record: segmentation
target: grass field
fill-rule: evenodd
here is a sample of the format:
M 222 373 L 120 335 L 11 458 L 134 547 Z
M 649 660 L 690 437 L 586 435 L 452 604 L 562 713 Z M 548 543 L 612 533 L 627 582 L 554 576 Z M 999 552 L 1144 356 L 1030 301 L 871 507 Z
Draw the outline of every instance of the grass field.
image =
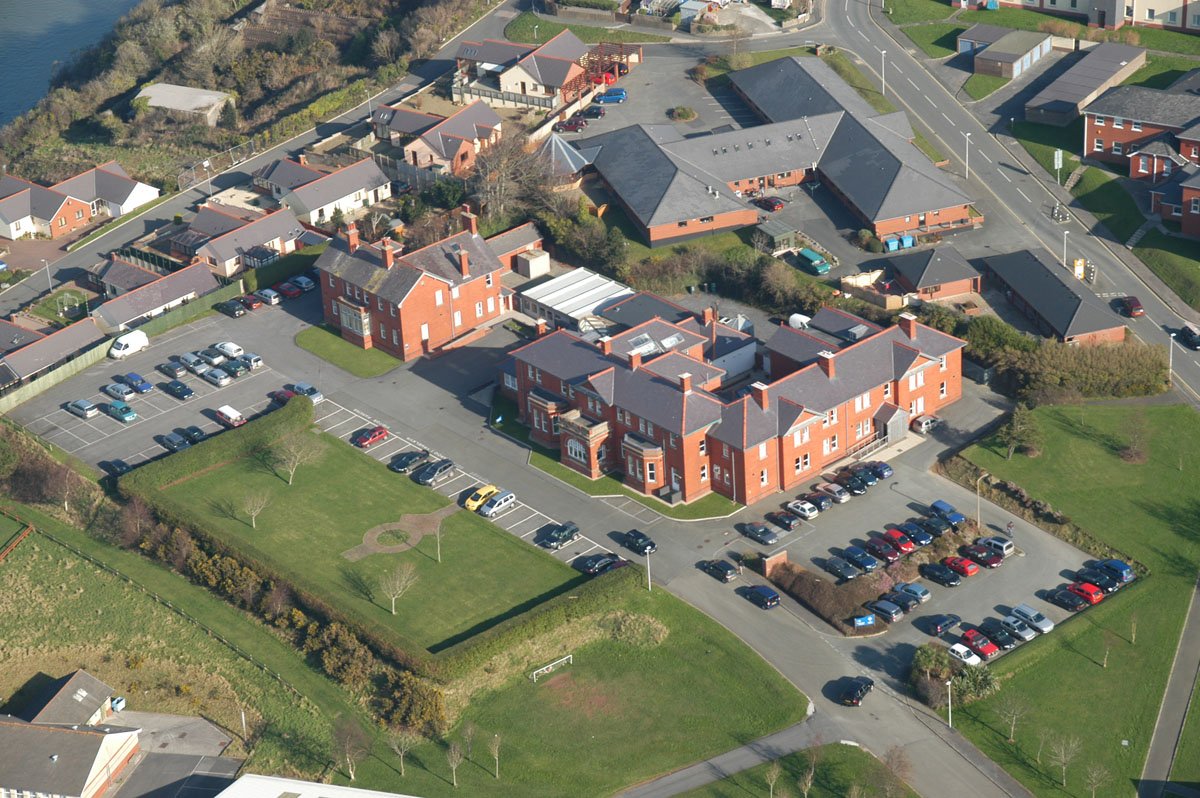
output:
M 29 312 L 38 317 L 57 325 L 63 326 L 82 317 L 87 314 L 87 297 L 80 291 L 69 289 L 61 289 L 50 294 L 40 300 L 30 308 Z
M 1040 26 L 1050 21 L 1061 23 L 1066 20 L 1056 15 L 1017 8 L 1005 8 L 991 10 L 970 10 L 961 12 L 956 18 L 969 24 L 983 23 L 1025 30 L 1038 30 Z M 1136 45 L 1147 49 L 1196 56 L 1200 56 L 1200 40 L 1189 34 L 1170 30 L 1138 26 L 1128 31 L 1137 37 Z M 1078 38 L 1087 39 L 1089 30 L 1085 25 L 1077 24 L 1073 35 Z
M 504 31 L 504 36 L 508 41 L 532 44 L 544 43 L 565 29 L 570 29 L 583 43 L 594 44 L 605 42 L 637 42 L 648 43 L 669 41 L 669 37 L 642 31 L 634 27 L 613 29 L 573 23 L 563 24 L 544 18 L 539 18 L 530 12 L 526 11 L 508 23 Z
M 1112 232 L 1119 242 L 1124 243 L 1145 221 L 1141 211 L 1132 197 L 1121 185 L 1118 179 L 1111 173 L 1095 167 L 1087 167 L 1079 181 L 1072 189 L 1072 194 L 1102 223 Z
M 963 87 L 967 94 L 975 100 L 981 100 L 1008 83 L 1008 78 L 975 73 L 968 78 Z
M 1153 575 L 1062 626 L 1044 640 L 1019 649 L 991 666 L 1004 685 L 999 696 L 956 710 L 955 719 L 966 736 L 1039 796 L 1081 795 L 1084 770 L 1093 763 L 1105 764 L 1113 778 L 1095 794 L 1102 796 L 1127 795 L 1129 783 L 1140 774 L 1196 574 L 1200 567 L 1200 537 L 1195 534 L 1200 507 L 1188 492 L 1177 489 L 1200 475 L 1200 460 L 1192 456 L 1200 444 L 1200 421 L 1188 406 L 1131 407 L 1088 405 L 1037 410 L 1046 439 L 1041 457 L 1006 460 L 998 444 L 987 443 L 966 449 L 965 456 L 997 477 L 1017 482 L 1035 498 L 1046 500 L 1092 534 L 1149 566 Z M 1058 769 L 1036 759 L 1040 731 L 1052 736 L 1079 735 L 1083 750 L 1068 769 L 1068 789 L 1058 787 Z M 1150 433 L 1148 463 L 1128 465 L 1118 455 L 1137 416 L 1143 417 Z M 996 711 L 1005 693 L 1020 695 L 1034 708 L 1018 725 L 1015 745 L 1007 743 L 1007 728 Z M 1065 680 L 1082 688 L 1083 692 L 1062 689 Z M 1102 666 L 1107 638 L 1111 649 L 1106 668 Z M 1117 714 L 1107 697 L 1120 703 Z M 1086 731 L 1104 728 L 1103 735 Z
M 381 376 L 401 365 L 401 361 L 378 349 L 363 349 L 343 339 L 336 331 L 325 325 L 307 327 L 295 336 L 296 345 L 359 378 L 371 378 Z
M 1169 56 L 1153 54 L 1148 54 L 1146 64 L 1126 80 L 1121 85 L 1134 85 L 1160 89 L 1165 89 L 1184 74 L 1200 65 L 1197 59 L 1180 56 Z
M 836 744 L 829 744 L 821 747 L 812 787 L 808 798 L 843 798 L 848 795 L 854 785 L 868 792 L 884 782 L 888 774 L 882 763 L 869 753 L 855 746 Z M 763 794 L 766 788 L 765 774 L 770 765 L 762 765 L 725 778 L 704 787 L 681 794 L 681 798 L 746 798 Z M 806 753 L 796 753 L 778 759 L 784 771 L 776 785 L 776 794 L 798 795 L 797 779 L 808 770 L 810 760 Z M 897 797 L 916 798 L 917 794 L 910 789 L 891 793 Z
M 893 23 L 899 25 L 910 23 L 942 20 L 949 16 L 954 10 L 950 3 L 937 0 L 885 0 L 886 13 Z
M 333 438 L 320 436 L 325 450 L 318 461 L 299 470 L 292 486 L 251 457 L 243 459 L 165 489 L 166 497 L 205 522 L 206 527 L 310 590 L 326 598 L 364 626 L 403 643 L 437 650 L 498 622 L 529 605 L 567 588 L 575 578 L 574 571 L 473 514 L 461 511 L 442 522 L 442 563 L 436 562 L 436 538 L 428 534 L 413 548 L 400 554 L 373 554 L 351 563 L 341 553 L 363 543 L 364 532 L 378 525 L 397 521 L 401 515 L 429 513 L 448 504 L 440 495 L 388 470 L 382 464 Z M 397 603 L 397 616 L 390 615 L 390 604 L 376 589 L 381 575 L 402 561 L 415 564 L 420 581 Z M 273 498 L 253 529 L 237 506 L 247 494 L 267 491 Z M 486 590 L 488 601 L 479 601 L 479 590 Z M 389 543 L 401 542 L 395 532 Z
M 1169 236 L 1152 229 L 1135 247 L 1134 254 L 1140 259 L 1182 299 L 1193 308 L 1200 309 L 1200 243 L 1192 240 Z
M 957 36 L 967 30 L 967 26 L 950 23 L 934 23 L 928 24 L 907 26 L 901 30 L 929 57 L 939 59 L 955 54 L 957 46 Z
M 1083 136 L 1083 123 L 1081 118 L 1064 127 L 1058 127 L 1020 121 L 1015 122 L 1012 131 L 1014 136 L 1047 173 L 1053 176 L 1055 172 L 1053 162 L 1054 150 L 1061 149 L 1064 153 L 1064 162 L 1061 175 L 1064 182 L 1078 161 L 1072 160 L 1072 156 L 1077 156 L 1080 149 Z

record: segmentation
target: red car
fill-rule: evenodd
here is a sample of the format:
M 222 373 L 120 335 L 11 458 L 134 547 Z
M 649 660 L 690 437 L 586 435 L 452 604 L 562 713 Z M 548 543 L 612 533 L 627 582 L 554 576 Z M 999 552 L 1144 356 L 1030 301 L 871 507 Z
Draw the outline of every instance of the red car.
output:
M 779 197 L 762 197 L 754 200 L 754 204 L 763 209 L 769 212 L 778 212 L 784 208 L 784 203 Z
M 1144 309 L 1139 299 L 1134 296 L 1127 296 L 1120 300 L 1120 304 L 1124 313 L 1131 318 L 1144 315 Z
M 889 564 L 898 561 L 900 557 L 899 553 L 887 540 L 877 537 L 873 537 L 868 539 L 865 543 L 865 548 L 873 555 Z
M 980 631 L 975 629 L 964 630 L 961 636 L 964 644 L 980 657 L 985 660 L 989 659 L 998 654 L 1001 650 Z
M 260 308 L 263 304 L 262 300 L 253 294 L 248 294 L 238 298 L 238 300 L 243 306 L 249 310 L 254 310 Z
M 296 395 L 294 392 L 286 389 L 279 389 L 269 393 L 268 396 L 274 402 L 281 405 L 285 405 L 290 399 Z
M 390 434 L 388 430 L 382 426 L 376 427 L 358 432 L 351 440 L 354 445 L 365 449 L 388 438 Z
M 554 132 L 579 132 L 585 129 L 587 125 L 586 120 L 572 118 L 554 124 L 553 127 Z
M 1104 597 L 1103 591 L 1098 587 L 1090 583 L 1084 582 L 1075 582 L 1068 586 L 1067 590 L 1072 593 L 1087 601 L 1089 605 L 1095 605 L 1101 602 Z
M 897 529 L 892 528 L 885 531 L 883 534 L 885 540 L 902 554 L 909 554 L 915 550 L 915 544 L 904 534 Z
M 979 573 L 979 566 L 970 560 L 962 557 L 947 557 L 941 563 L 963 577 L 970 577 Z
M 615 84 L 617 78 L 612 72 L 604 72 L 592 78 L 592 82 L 597 85 L 611 85 Z
M 987 568 L 998 568 L 1002 563 L 1004 558 L 999 554 L 984 546 L 976 544 L 965 546 L 961 549 L 962 554 L 969 558 L 980 565 Z
M 303 293 L 301 289 L 289 282 L 282 282 L 272 287 L 274 290 L 279 293 L 288 298 L 297 298 Z

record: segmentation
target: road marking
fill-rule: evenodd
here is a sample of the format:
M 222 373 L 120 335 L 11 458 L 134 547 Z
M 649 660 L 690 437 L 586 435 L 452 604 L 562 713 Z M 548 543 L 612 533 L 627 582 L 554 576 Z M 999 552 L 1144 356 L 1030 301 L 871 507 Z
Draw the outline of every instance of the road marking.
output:
M 860 30 L 856 29 L 856 32 L 865 40 L 869 41 L 869 38 Z
M 983 158 L 990 163 L 993 163 L 992 159 L 982 150 L 979 151 Z
M 1026 199 L 1026 201 L 1032 203 L 1032 200 L 1026 195 L 1024 193 L 1018 186 L 1016 189 L 1018 193 L 1020 193 L 1022 197 Z
M 932 105 L 936 108 L 938 107 L 936 103 L 925 94 L 921 95 Z
M 919 91 L 919 87 L 910 79 L 906 78 L 907 82 L 909 82 L 912 87 L 917 90 Z
M 999 174 L 1010 183 L 1013 181 L 1011 179 L 1005 171 L 1001 170 L 1000 169 Z
M 942 115 L 951 125 L 957 127 L 956 123 L 946 114 L 943 111 Z

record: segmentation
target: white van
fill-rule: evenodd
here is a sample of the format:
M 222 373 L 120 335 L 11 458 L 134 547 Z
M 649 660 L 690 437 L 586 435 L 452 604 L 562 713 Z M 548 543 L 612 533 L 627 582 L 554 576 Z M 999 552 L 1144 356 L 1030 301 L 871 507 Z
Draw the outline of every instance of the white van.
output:
M 108 353 L 109 357 L 115 359 L 123 359 L 149 347 L 149 340 L 145 331 L 135 330 L 121 335 L 114 339 Z
M 478 513 L 486 518 L 491 518 L 503 512 L 511 507 L 516 501 L 516 494 L 509 490 L 504 490 L 487 501 L 484 505 L 479 508 Z
M 245 417 L 237 410 L 231 406 L 226 405 L 218 408 L 215 412 L 217 418 L 221 423 L 230 428 L 234 428 L 242 425 L 246 423 Z
M 1005 558 L 1012 556 L 1015 552 L 1015 547 L 1011 540 L 996 536 L 991 536 L 980 539 L 978 543 L 983 546 Z

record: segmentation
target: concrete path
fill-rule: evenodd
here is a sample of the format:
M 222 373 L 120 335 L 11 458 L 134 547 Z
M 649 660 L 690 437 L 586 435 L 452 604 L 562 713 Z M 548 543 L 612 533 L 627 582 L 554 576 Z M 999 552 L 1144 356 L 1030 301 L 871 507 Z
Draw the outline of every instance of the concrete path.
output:
M 1175 788 L 1169 784 L 1170 774 L 1200 670 L 1200 582 L 1198 582 L 1188 613 L 1178 646 L 1138 788 L 1138 798 L 1160 798 L 1165 792 L 1200 797 L 1200 790 Z

